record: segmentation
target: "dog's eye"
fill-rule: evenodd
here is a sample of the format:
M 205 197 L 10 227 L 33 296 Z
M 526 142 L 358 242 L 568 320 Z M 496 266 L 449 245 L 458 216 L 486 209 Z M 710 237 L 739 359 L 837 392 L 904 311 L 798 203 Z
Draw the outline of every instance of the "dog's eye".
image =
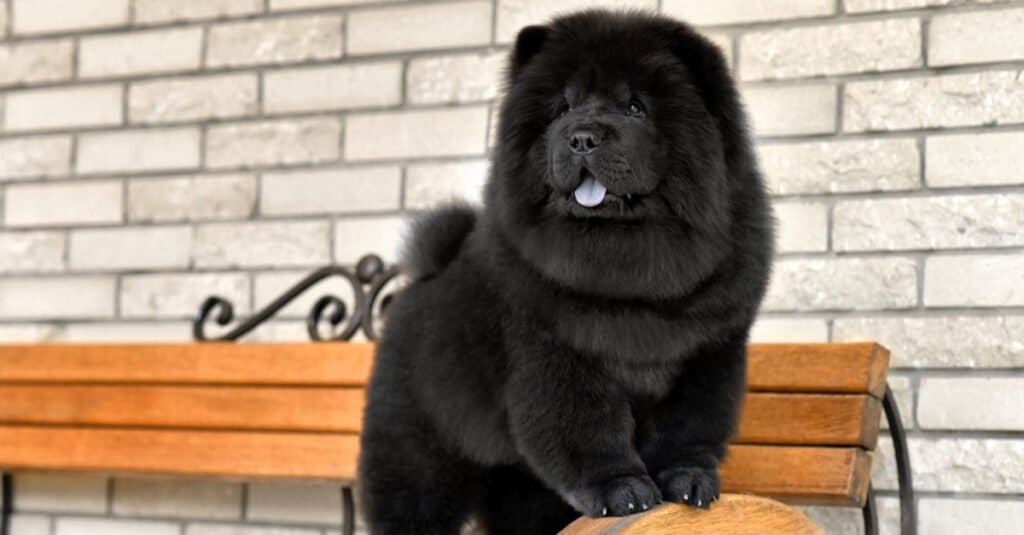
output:
M 627 114 L 634 117 L 642 118 L 646 116 L 646 112 L 644 108 L 642 103 L 635 99 L 630 101 L 627 111 Z
M 557 113 L 557 117 L 561 118 L 562 117 L 568 113 L 572 108 L 571 107 L 568 103 L 564 103 L 558 107 Z

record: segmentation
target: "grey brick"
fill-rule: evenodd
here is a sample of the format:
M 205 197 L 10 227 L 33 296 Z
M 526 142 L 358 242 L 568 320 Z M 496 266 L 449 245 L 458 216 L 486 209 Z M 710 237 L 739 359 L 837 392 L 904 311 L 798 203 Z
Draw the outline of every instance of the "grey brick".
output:
M 122 124 L 122 90 L 119 84 L 60 88 L 33 89 L 9 92 L 6 96 L 6 108 L 4 116 L 4 129 L 8 131 L 19 131 L 49 129 L 67 129 L 79 127 L 114 126 Z
M 62 270 L 65 266 L 64 257 L 66 238 L 64 232 L 0 232 L 0 272 L 49 272 Z
M 804 342 L 828 342 L 828 328 L 826 322 L 822 319 L 798 319 L 766 318 L 762 317 L 757 320 L 751 332 L 751 341 L 758 343 L 766 343 L 785 342 L 789 343 Z
M 197 229 L 193 254 L 195 265 L 201 267 L 264 267 L 317 266 L 330 262 L 329 239 L 329 224 L 325 221 L 293 222 L 268 221 L 255 223 L 205 224 Z
M 418 210 L 431 208 L 439 204 L 456 200 L 478 204 L 482 202 L 483 186 L 487 178 L 489 163 L 485 160 L 448 163 L 429 163 L 413 164 L 407 167 L 405 197 L 405 208 Z
M 189 318 L 193 317 L 202 301 L 209 296 L 216 295 L 228 299 L 234 306 L 235 314 L 245 314 L 250 310 L 249 293 L 250 289 L 249 277 L 242 273 L 213 273 L 209 274 L 148 274 L 123 276 L 119 295 L 122 317 L 133 318 Z
M 930 22 L 928 59 L 931 66 L 935 66 L 1010 61 L 1024 59 L 1024 44 L 1019 37 L 1024 31 L 1024 9 L 1003 9 L 972 13 L 959 13 L 934 16 Z
M 1020 409 L 1024 404 L 1024 378 L 925 378 L 921 380 L 917 417 L 922 428 L 933 429 L 1007 431 L 1024 431 L 1024 413 Z
M 513 41 L 516 35 L 521 28 L 531 24 L 542 24 L 557 15 L 591 7 L 600 7 L 656 11 L 658 7 L 658 0 L 561 0 L 557 2 L 552 2 L 548 0 L 499 0 L 497 4 L 497 21 L 496 38 L 499 43 L 508 43 Z
M 0 85 L 28 84 L 66 80 L 72 78 L 73 44 L 70 39 L 57 39 L 59 40 L 31 41 L 0 46 Z
M 41 515 L 17 514 L 13 514 L 10 518 L 10 527 L 11 535 L 51 535 L 51 521 L 49 517 Z
M 230 175 L 188 176 L 133 180 L 128 183 L 128 216 L 130 221 L 148 222 L 193 221 L 248 218 L 254 211 L 257 184 L 255 176 L 242 174 L 228 174 Z
M 982 492 L 994 494 L 1019 494 L 1024 487 L 1024 440 L 1015 439 L 937 438 L 914 437 L 908 440 L 915 488 L 920 490 L 963 493 Z M 878 489 L 896 489 L 895 473 L 891 441 L 886 438 L 880 440 L 874 473 L 874 480 Z
M 341 133 L 341 126 L 338 120 L 330 118 L 307 119 L 283 120 L 213 126 L 208 130 L 206 142 L 207 166 L 214 168 L 251 167 L 320 162 L 338 159 Z
M 370 217 L 347 218 L 339 220 L 335 223 L 334 242 L 334 262 L 353 266 L 364 254 L 373 253 L 377 254 L 387 261 L 396 262 L 403 237 L 407 229 L 407 224 L 402 216 L 374 216 Z
M 437 3 L 354 11 L 350 13 L 347 25 L 347 53 L 352 54 L 363 54 L 482 45 L 488 44 L 491 38 L 490 25 L 480 23 L 491 20 L 491 1 L 470 1 L 454 3 Z
M 924 301 L 927 306 L 936 306 L 995 307 L 1024 305 L 1024 255 L 980 255 L 974 256 L 962 255 L 931 257 L 926 260 L 925 270 Z
M 114 284 L 114 277 L 46 278 L 10 278 L 0 280 L 0 319 L 43 319 L 50 320 L 63 319 L 112 317 L 114 310 L 113 304 Z
M 406 95 L 409 102 L 415 104 L 454 103 L 463 103 L 494 99 L 497 95 L 508 56 L 507 52 L 496 52 L 448 55 L 415 59 L 410 62 L 408 70 Z
M 913 260 L 897 257 L 870 259 L 845 258 L 827 259 L 783 259 L 776 262 L 770 287 L 763 306 L 765 310 L 792 310 L 905 309 L 916 305 L 917 270 Z M 845 281 L 841 285 L 835 281 Z
M 202 518 L 234 520 L 241 519 L 242 509 L 242 484 L 207 480 L 172 480 L 120 478 L 115 480 L 112 505 L 114 515 L 129 516 L 174 517 L 191 519 Z
M 175 28 L 96 36 L 83 38 L 79 46 L 79 75 L 84 78 L 136 75 L 199 69 L 201 56 L 202 28 Z
M 0 141 L 0 181 L 12 179 L 61 176 L 69 173 L 71 156 L 71 137 L 62 135 L 9 138 Z
M 101 533 L 105 535 L 180 535 L 180 528 L 177 523 L 152 521 L 130 521 L 121 519 L 60 517 L 56 521 L 55 535 L 96 535 Z
M 834 248 L 843 251 L 1005 247 L 1024 244 L 1024 195 L 1013 194 L 999 195 L 973 195 L 853 201 L 839 202 L 834 212 Z
M 1017 535 L 1020 530 L 1020 519 L 1024 517 L 1024 503 L 1018 500 L 1010 501 L 959 497 L 957 498 L 922 498 L 919 504 L 920 512 L 920 532 L 930 535 L 953 535 L 974 534 L 997 535 Z
M 827 193 L 903 190 L 918 188 L 920 183 L 920 158 L 916 143 L 911 139 L 894 139 L 890 140 L 867 140 L 811 142 L 805 143 L 759 145 L 758 150 L 767 183 L 775 194 Z
M 761 21 L 769 21 L 824 16 L 835 13 L 836 3 L 831 0 L 761 0 L 757 2 L 746 0 L 718 0 L 711 2 L 700 0 L 662 0 L 662 9 L 666 14 L 673 15 L 698 25 L 733 24 Z
M 144 24 L 165 23 L 247 15 L 261 12 L 263 7 L 263 0 L 135 0 L 134 9 L 134 22 Z
M 833 334 L 834 341 L 877 340 L 892 350 L 892 367 L 965 368 L 999 368 L 1024 367 L 1024 330 L 1024 316 L 976 316 L 950 315 L 940 316 L 887 318 L 837 318 L 834 323 Z
M 894 19 L 763 31 L 744 34 L 740 42 L 740 72 L 744 80 L 778 79 L 906 69 L 921 66 L 923 62 L 921 47 L 921 25 L 917 19 Z
M 307 528 L 267 527 L 240 525 L 210 524 L 194 523 L 188 525 L 185 531 L 185 535 L 319 535 L 321 531 Z
M 83 134 L 79 136 L 76 169 L 82 174 L 97 173 L 184 170 L 197 168 L 199 164 L 200 137 L 198 128 L 190 127 L 137 130 L 124 130 Z
M 107 478 L 98 476 L 75 474 L 24 472 L 15 475 L 14 507 L 18 511 L 39 511 L 69 513 L 104 513 L 106 509 L 106 500 Z
M 345 141 L 345 157 L 351 160 L 430 157 L 483 154 L 487 123 L 487 107 L 478 106 L 462 108 L 353 114 L 347 118 Z M 388 139 L 389 143 L 381 143 L 380 139 Z
M 401 169 L 395 165 L 339 169 L 274 173 L 264 173 L 262 180 L 261 213 L 271 215 L 293 215 L 298 214 L 364 212 L 395 210 L 399 209 L 401 182 Z
M 258 111 L 257 94 L 258 79 L 255 74 L 231 74 L 181 79 L 150 80 L 131 84 L 129 92 L 129 120 L 135 123 L 155 123 L 216 118 L 229 118 L 253 115 Z
M 72 270 L 98 270 L 102 271 L 119 270 L 188 268 L 191 246 L 191 229 L 185 226 L 169 226 L 163 227 L 123 228 L 111 229 L 77 229 L 71 231 L 69 262 Z
M 254 483 L 249 487 L 248 518 L 257 521 L 280 523 L 294 523 L 336 525 L 341 524 L 341 496 L 337 485 L 308 483 Z
M 777 251 L 782 252 L 806 252 L 825 251 L 828 247 L 828 206 L 822 203 L 796 202 L 775 202 L 774 207 L 777 224 Z
M 152 321 L 106 322 L 74 323 L 68 323 L 55 338 L 61 341 L 86 343 L 99 342 L 126 342 L 147 343 L 170 342 L 193 342 L 191 323 L 184 321 Z
M 1020 172 L 1021 156 L 1020 147 L 1024 146 L 1024 133 L 1016 132 L 994 133 L 929 136 L 926 141 L 926 156 L 928 163 L 926 182 L 932 187 L 947 187 L 1024 184 L 1024 173 Z
M 1007 70 L 993 70 L 984 72 L 889 80 L 853 82 L 846 85 L 844 111 L 844 129 L 851 132 L 921 129 L 944 127 L 1013 124 L 1024 122 L 1024 75 L 1017 71 Z
M 208 67 L 217 67 L 296 62 L 308 60 L 338 58 L 342 52 L 342 25 L 340 16 L 315 16 L 299 18 L 283 18 L 221 24 L 210 27 L 208 49 L 206 62 Z
M 101 181 L 97 182 L 14 185 L 7 188 L 4 197 L 4 216 L 6 225 L 14 227 L 40 226 L 44 225 L 116 223 L 122 220 L 122 189 L 120 181 Z
M 835 131 L 837 123 L 836 110 L 837 91 L 834 86 L 825 84 L 765 87 L 747 87 L 742 92 L 750 113 L 754 132 L 759 136 L 774 136 L 831 133 Z
M 67 31 L 77 31 L 123 25 L 128 22 L 129 12 L 129 0 L 77 0 L 71 3 L 64 0 L 12 0 L 13 14 L 13 31 L 17 34 L 31 34 Z
M 400 62 L 389 61 L 374 63 L 362 63 L 347 65 L 279 70 L 264 74 L 264 109 L 269 113 L 278 113 L 391 106 L 401 103 L 402 67 Z

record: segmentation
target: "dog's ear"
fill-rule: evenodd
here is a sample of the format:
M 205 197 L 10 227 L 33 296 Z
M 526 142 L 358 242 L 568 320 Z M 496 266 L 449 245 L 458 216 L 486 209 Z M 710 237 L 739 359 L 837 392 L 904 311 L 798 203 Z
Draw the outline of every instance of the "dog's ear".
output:
M 541 51 L 544 45 L 547 40 L 550 29 L 548 27 L 539 25 L 531 25 L 523 28 L 519 32 L 516 39 L 511 65 L 511 78 L 515 79 L 521 71 L 530 61 L 535 55 Z
M 734 114 L 734 110 L 739 106 L 738 94 L 725 57 L 719 47 L 686 25 L 680 24 L 672 31 L 671 42 L 672 51 L 686 67 L 699 91 L 709 112 L 720 119 Z

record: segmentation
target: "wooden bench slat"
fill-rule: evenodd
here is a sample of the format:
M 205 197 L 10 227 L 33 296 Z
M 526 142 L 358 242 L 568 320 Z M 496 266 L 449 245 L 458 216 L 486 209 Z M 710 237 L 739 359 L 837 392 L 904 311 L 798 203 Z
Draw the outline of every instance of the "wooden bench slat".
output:
M 84 344 L 0 345 L 0 383 L 39 382 L 217 384 L 277 384 L 345 385 L 358 386 L 365 385 L 373 362 L 374 345 L 367 343 L 305 343 L 283 344 L 186 343 L 182 344 Z
M 372 366 L 374 347 L 373 343 L 306 343 L 284 344 L 185 343 L 181 344 L 80 344 L 0 345 L 0 383 L 22 382 L 173 383 L 365 385 Z M 753 391 L 839 393 L 869 393 L 881 398 L 889 354 L 883 347 L 872 343 L 843 344 L 751 344 L 748 371 L 749 388 Z
M 747 395 L 740 421 L 738 436 L 734 442 L 754 444 L 833 445 L 859 446 L 873 450 L 877 443 L 882 406 L 878 399 L 867 395 L 837 394 L 785 394 L 752 392 Z
M 82 385 L 60 386 L 48 384 L 30 384 L 0 385 L 0 423 L 134 427 L 264 430 L 326 432 L 361 432 L 365 390 L 354 387 L 282 387 L 123 385 Z M 750 393 L 746 401 L 737 442 L 767 444 L 856 445 L 871 448 L 877 440 L 880 405 L 876 399 L 863 395 L 834 395 Z
M 354 478 L 358 449 L 358 436 L 354 434 L 239 432 L 38 427 L 34 426 L 0 426 L 0 466 L 18 469 L 49 469 L 127 473 L 163 473 L 233 477 L 303 478 L 345 480 Z M 751 492 L 795 503 L 824 503 L 836 505 L 860 505 L 866 494 L 869 466 L 867 453 L 857 448 L 735 445 L 722 468 L 724 492 Z
M 0 386 L 0 423 L 176 428 L 187 428 L 329 432 L 360 432 L 362 427 L 362 415 L 365 402 L 365 389 L 356 387 L 303 387 L 84 385 L 67 386 L 18 384 Z
M 750 346 L 748 368 L 748 388 L 752 391 L 841 393 L 868 393 L 878 398 L 884 394 L 886 373 L 889 362 L 889 352 L 882 346 L 872 343 L 843 343 L 839 344 L 754 344 Z
M 870 475 L 870 456 L 865 450 L 858 448 L 832 447 L 733 445 L 721 469 L 723 492 L 750 493 L 771 497 L 788 503 L 851 506 L 861 507 L 865 501 Z
M 309 479 L 354 479 L 359 441 L 357 434 L 280 433 L 258 432 L 226 432 L 183 430 L 153 430 L 0 426 L 0 468 L 30 469 L 188 475 L 248 478 L 253 477 Z

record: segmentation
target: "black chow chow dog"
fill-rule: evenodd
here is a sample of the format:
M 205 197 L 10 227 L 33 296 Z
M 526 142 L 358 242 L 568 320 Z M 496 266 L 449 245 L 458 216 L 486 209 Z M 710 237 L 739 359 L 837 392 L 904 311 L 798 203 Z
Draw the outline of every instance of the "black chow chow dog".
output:
M 515 42 L 484 211 L 452 206 L 422 219 L 412 235 L 405 262 L 414 281 L 391 307 L 369 390 L 359 474 L 365 516 L 374 535 L 455 534 L 471 513 L 493 534 L 554 534 L 579 515 L 624 515 L 645 510 L 663 500 L 707 508 L 719 495 L 718 466 L 733 431 L 744 390 L 747 336 L 766 287 L 772 250 L 771 214 L 748 136 L 744 113 L 720 50 L 683 23 L 649 14 L 587 11 L 521 30 Z

